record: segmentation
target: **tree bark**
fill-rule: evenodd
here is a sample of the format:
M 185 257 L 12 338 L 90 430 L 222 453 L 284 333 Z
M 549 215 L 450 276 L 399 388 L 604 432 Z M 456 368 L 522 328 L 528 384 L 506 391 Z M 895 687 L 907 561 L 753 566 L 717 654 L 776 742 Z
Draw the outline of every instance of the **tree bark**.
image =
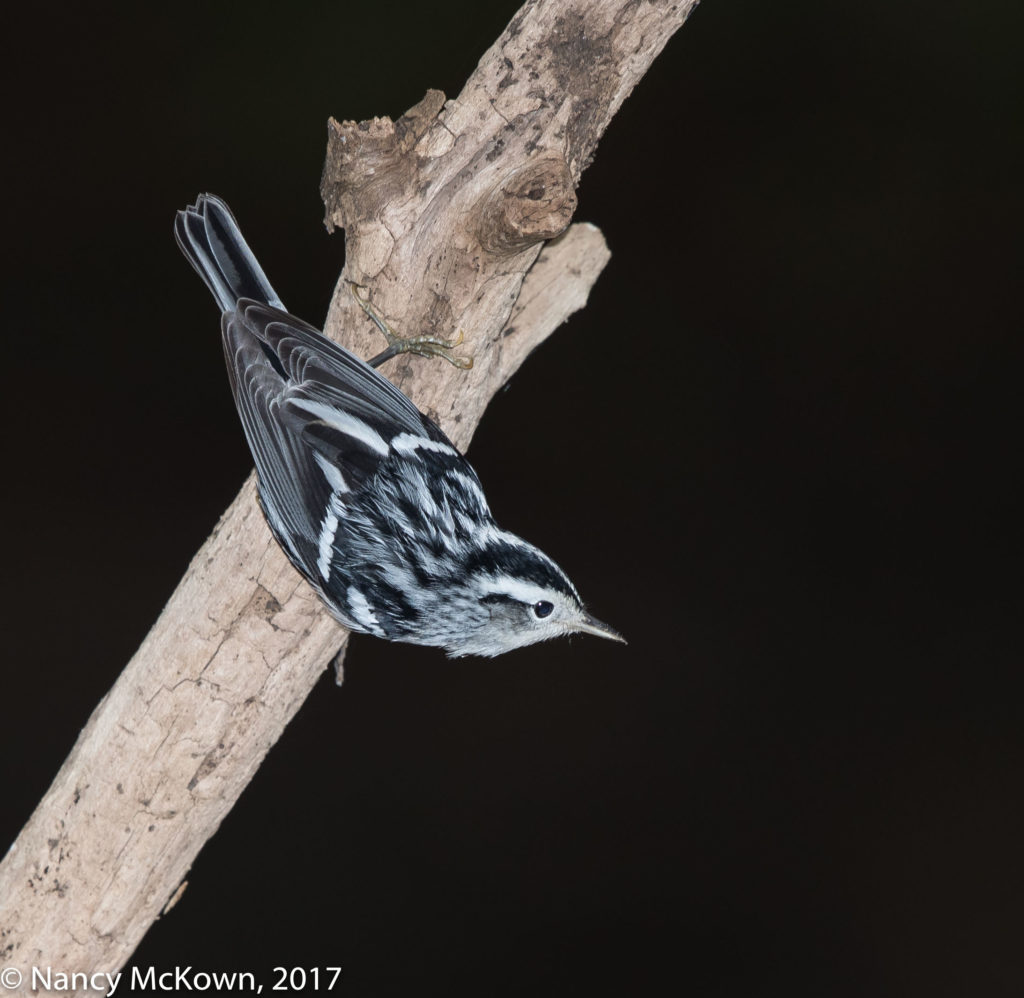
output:
M 399 331 L 448 337 L 464 329 L 463 354 L 475 361 L 470 371 L 409 356 L 392 363 L 386 374 L 465 449 L 488 401 L 534 348 L 583 303 L 609 255 L 599 230 L 587 224 L 568 225 L 575 208 L 574 190 L 613 114 L 697 1 L 533 0 L 523 6 L 453 101 L 434 90 L 397 121 L 331 122 L 322 186 L 328 226 L 346 228 L 346 264 L 327 318 L 325 332 L 354 350 L 367 341 L 367 320 L 348 292 L 348 280 L 365 286 L 375 308 Z M 346 637 L 275 545 L 258 508 L 251 476 L 198 554 L 139 650 L 96 709 L 52 785 L 0 865 L 0 963 L 27 971 L 33 966 L 51 966 L 69 972 L 113 972 L 122 966 L 165 906 L 178 900 L 188 870 Z

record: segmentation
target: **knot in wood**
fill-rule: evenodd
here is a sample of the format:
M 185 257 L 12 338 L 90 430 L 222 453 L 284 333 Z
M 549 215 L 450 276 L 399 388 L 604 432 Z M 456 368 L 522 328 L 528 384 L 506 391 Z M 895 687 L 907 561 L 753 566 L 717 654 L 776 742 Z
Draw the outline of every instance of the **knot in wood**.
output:
M 479 231 L 480 242 L 485 249 L 499 256 L 515 254 L 535 244 L 558 236 L 568 227 L 577 205 L 572 177 L 568 166 L 562 156 L 544 156 L 531 161 L 506 176 L 486 197 L 482 209 Z

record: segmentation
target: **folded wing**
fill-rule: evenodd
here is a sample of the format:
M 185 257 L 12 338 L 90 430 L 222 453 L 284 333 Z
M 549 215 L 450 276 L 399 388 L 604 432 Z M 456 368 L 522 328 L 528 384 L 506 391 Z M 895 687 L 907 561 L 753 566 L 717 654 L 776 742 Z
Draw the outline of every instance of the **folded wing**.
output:
M 272 306 L 243 298 L 222 320 L 223 345 L 233 395 L 258 472 L 260 498 L 273 532 L 304 573 L 316 579 L 324 526 L 331 516 L 332 498 L 360 490 L 388 455 L 392 439 L 404 433 L 450 446 L 443 433 L 417 410 L 410 400 L 372 368 L 304 322 Z

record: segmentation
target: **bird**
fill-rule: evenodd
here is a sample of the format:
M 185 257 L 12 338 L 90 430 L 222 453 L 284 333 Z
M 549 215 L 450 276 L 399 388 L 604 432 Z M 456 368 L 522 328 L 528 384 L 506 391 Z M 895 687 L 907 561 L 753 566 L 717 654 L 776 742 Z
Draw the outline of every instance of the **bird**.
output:
M 206 193 L 175 216 L 175 241 L 213 295 L 221 312 L 221 333 L 230 387 L 256 469 L 259 502 L 274 539 L 340 624 L 352 631 L 389 640 L 442 648 L 449 657 L 494 656 L 540 641 L 580 633 L 624 642 L 619 632 L 591 616 L 566 573 L 540 549 L 496 524 L 476 472 L 443 431 L 375 368 L 402 350 L 449 357 L 452 344 L 428 337 L 396 338 L 363 298 L 356 298 L 389 339 L 389 348 L 367 363 L 288 311 L 269 282 L 224 200 Z

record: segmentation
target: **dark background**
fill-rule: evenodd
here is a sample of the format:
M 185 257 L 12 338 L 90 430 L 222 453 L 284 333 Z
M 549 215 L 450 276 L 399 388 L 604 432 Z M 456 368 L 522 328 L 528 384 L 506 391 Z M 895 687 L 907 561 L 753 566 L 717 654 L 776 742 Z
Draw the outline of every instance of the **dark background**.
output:
M 448 661 L 436 651 L 355 638 L 340 692 L 326 675 L 192 870 L 183 900 L 149 932 L 135 962 L 221 971 L 343 964 L 344 995 L 650 994 L 658 984 L 697 995 L 1018 995 L 1021 986 L 1024 711 L 1021 695 L 1021 272 L 1024 7 L 1013 3 L 706 1 L 615 118 L 582 182 L 577 218 L 601 225 L 614 254 L 587 307 L 533 356 L 489 410 L 470 451 L 500 520 L 548 550 L 567 568 L 595 612 L 628 634 L 628 648 L 587 640 L 531 648 L 494 661 Z M 4 51 L 4 512 L 6 548 L 0 842 L 12 840 L 250 467 L 223 370 L 214 306 L 171 240 L 172 213 L 204 189 L 224 195 L 291 309 L 321 322 L 343 257 L 342 235 L 326 235 L 317 191 L 328 117 L 398 116 L 433 86 L 454 95 L 518 4 L 344 4 L 47 5 L 34 24 L 6 24 Z

